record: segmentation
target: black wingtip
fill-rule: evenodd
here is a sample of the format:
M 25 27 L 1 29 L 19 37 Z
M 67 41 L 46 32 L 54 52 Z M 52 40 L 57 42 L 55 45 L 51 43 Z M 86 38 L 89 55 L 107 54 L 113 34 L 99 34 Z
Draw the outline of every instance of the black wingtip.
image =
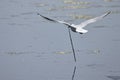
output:
M 107 14 L 110 14 L 111 12 L 112 11 L 108 11 Z
M 110 14 L 112 12 L 110 11 L 106 12 L 106 13 L 103 17 L 103 18 Z
M 45 19 L 53 22 L 57 22 L 57 21 L 44 16 L 38 13 L 36 14 L 38 15 Z
M 44 18 L 47 18 L 45 17 L 39 13 L 36 14 Z
M 41 16 L 43 16 L 39 13 L 36 14 Z
M 38 12 L 37 15 L 40 15 Z

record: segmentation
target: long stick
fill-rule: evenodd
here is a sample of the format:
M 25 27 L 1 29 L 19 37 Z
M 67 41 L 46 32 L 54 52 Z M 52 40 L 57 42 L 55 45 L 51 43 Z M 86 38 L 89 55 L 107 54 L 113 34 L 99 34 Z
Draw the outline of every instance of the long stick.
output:
M 74 57 L 75 63 L 76 61 L 76 59 L 75 52 L 72 39 L 70 29 L 70 27 L 68 27 L 68 29 L 70 40 L 71 44 Z

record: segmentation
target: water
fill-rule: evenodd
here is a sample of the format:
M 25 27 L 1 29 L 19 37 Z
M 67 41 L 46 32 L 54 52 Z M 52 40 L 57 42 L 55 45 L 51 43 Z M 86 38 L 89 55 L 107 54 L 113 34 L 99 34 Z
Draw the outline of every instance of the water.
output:
M 120 16 L 120 0 L 90 0 L 92 1 L 86 0 L 52 0 L 50 3 L 50 0 L 12 0 L 1 0 L 0 7 L 0 80 L 57 80 L 120 80 L 120 66 L 119 59 L 120 53 L 120 30 L 119 32 L 120 26 L 119 20 Z M 112 13 L 108 16 L 102 20 L 90 25 L 85 28 L 90 31 L 86 34 L 80 35 L 72 32 L 72 36 L 76 53 L 77 62 L 75 64 L 74 60 L 69 39 L 67 27 L 61 24 L 57 24 L 49 22 L 43 19 L 37 15 L 37 12 L 46 16 L 56 19 L 68 21 L 69 23 L 73 23 L 78 24 L 83 21 L 93 17 L 100 15 L 108 11 L 112 11 Z

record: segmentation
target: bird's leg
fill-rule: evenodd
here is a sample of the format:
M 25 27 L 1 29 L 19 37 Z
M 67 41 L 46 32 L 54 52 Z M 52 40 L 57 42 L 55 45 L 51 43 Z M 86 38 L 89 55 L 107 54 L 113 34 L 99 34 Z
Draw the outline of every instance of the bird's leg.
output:
M 76 62 L 76 57 L 74 47 L 72 39 L 71 32 L 70 31 L 71 27 L 68 27 L 69 36 L 71 44 L 72 49 L 75 62 Z
M 74 28 L 70 26 L 67 27 L 70 29 L 74 32 L 76 32 L 76 28 Z

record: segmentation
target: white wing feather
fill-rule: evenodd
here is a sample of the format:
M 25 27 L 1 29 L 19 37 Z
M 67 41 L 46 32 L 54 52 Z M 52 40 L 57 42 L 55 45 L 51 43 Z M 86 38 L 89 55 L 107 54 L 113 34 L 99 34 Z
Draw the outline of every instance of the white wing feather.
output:
M 100 20 L 105 17 L 112 12 L 110 12 L 110 11 L 98 17 L 93 18 L 83 22 L 80 24 L 75 26 L 80 27 L 82 28 L 91 23 L 93 23 L 99 20 Z
M 76 32 L 85 33 L 89 31 L 86 30 L 82 28 L 91 23 L 97 22 L 96 21 L 100 20 L 106 16 L 111 13 L 110 11 L 102 15 L 88 20 L 81 23 L 82 24 L 77 25 L 68 23 L 64 21 L 58 20 L 54 20 L 50 18 L 44 16 L 38 13 L 38 15 L 39 15 L 43 18 L 50 21 L 64 24 L 70 27 L 72 31 Z

